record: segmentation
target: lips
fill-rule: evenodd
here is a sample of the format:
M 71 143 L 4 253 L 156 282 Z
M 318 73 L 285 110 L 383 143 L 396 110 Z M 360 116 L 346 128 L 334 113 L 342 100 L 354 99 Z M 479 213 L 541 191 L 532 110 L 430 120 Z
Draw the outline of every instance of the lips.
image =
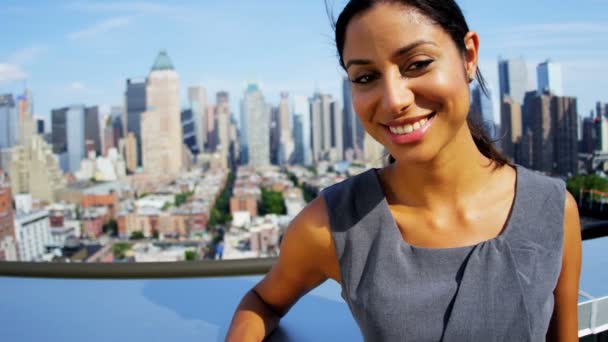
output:
M 407 118 L 395 120 L 389 122 L 384 124 L 385 126 L 390 127 L 403 126 L 408 124 L 412 124 L 421 120 L 425 118 L 429 119 L 436 114 L 436 112 L 432 112 L 432 113 L 425 115 L 418 116 Z

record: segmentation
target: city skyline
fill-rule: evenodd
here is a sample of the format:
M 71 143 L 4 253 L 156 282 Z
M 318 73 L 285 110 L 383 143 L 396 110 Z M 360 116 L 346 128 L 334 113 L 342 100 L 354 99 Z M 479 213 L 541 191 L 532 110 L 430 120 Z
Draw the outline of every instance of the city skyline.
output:
M 25 4 L 8 0 L 0 10 L 3 32 L 19 32 L 5 37 L 0 48 L 0 92 L 19 94 L 23 89 L 25 81 L 35 94 L 35 114 L 48 118 L 51 110 L 73 104 L 96 105 L 121 105 L 127 79 L 145 76 L 159 49 L 167 48 L 181 79 L 180 106 L 187 107 L 186 87 L 203 85 L 211 95 L 223 89 L 231 93 L 231 106 L 236 112 L 242 91 L 250 80 L 258 82 L 269 103 L 278 104 L 282 90 L 294 95 L 312 96 L 316 89 L 340 98 L 343 73 L 338 66 L 331 28 L 323 2 L 311 3 L 273 1 L 260 5 L 238 1 L 227 4 L 211 0 L 203 5 L 185 1 L 177 5 L 163 5 L 151 2 L 69 3 L 51 8 L 52 3 Z M 536 65 L 548 59 L 563 66 L 564 95 L 578 97 L 580 114 L 586 116 L 597 101 L 608 101 L 601 89 L 608 87 L 608 79 L 597 77 L 608 72 L 606 34 L 608 25 L 600 16 L 608 7 L 606 2 L 589 0 L 578 3 L 551 3 L 551 12 L 546 12 L 548 1 L 541 1 L 531 4 L 520 1 L 499 3 L 488 6 L 477 0 L 459 1 L 471 28 L 480 33 L 480 68 L 488 80 L 494 95 L 494 119 L 498 122 L 498 59 L 523 57 L 528 71 L 528 91 L 536 88 Z M 63 19 L 61 23 L 49 22 L 48 11 Z M 334 13 L 338 14 L 346 1 L 333 2 Z M 41 24 L 31 26 L 26 17 Z

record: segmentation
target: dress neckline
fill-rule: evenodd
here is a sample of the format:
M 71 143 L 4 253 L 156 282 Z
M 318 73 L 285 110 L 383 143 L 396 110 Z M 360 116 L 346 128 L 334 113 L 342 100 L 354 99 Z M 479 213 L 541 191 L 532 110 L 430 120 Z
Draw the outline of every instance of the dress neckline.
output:
M 390 230 L 395 233 L 403 246 L 414 250 L 435 252 L 446 251 L 454 251 L 471 249 L 481 245 L 498 241 L 505 239 L 508 234 L 513 228 L 511 227 L 515 216 L 519 211 L 519 204 L 522 190 L 521 185 L 521 166 L 515 164 L 514 167 L 516 173 L 514 189 L 514 195 L 508 215 L 498 235 L 490 239 L 484 240 L 472 245 L 449 247 L 441 247 L 437 248 L 412 245 L 405 240 L 392 213 L 380 181 L 377 168 L 372 169 L 372 175 L 375 181 L 376 190 L 379 191 L 382 197 L 381 208 L 385 213 L 389 219 L 390 223 Z

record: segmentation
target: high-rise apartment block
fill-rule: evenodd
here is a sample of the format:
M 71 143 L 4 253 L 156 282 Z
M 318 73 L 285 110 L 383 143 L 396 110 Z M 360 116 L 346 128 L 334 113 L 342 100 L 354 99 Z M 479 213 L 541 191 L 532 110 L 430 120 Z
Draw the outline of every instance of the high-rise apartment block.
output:
M 136 168 L 129 168 L 130 171 L 134 172 L 138 166 L 142 166 L 143 161 L 142 156 L 141 116 L 146 110 L 147 106 L 146 85 L 147 83 L 145 79 L 140 79 L 136 80 L 132 79 L 127 79 L 126 83 L 125 100 L 125 107 L 123 123 L 123 127 L 125 136 L 129 133 L 133 133 L 137 147 L 133 150 L 138 152 L 136 157 L 126 156 L 126 159 L 136 159 Z
M 85 106 L 81 105 L 73 105 L 71 106 L 52 110 L 52 141 L 54 153 L 58 155 L 61 167 L 64 172 L 72 173 L 77 171 L 80 165 L 80 161 L 86 157 L 85 148 Z
M 270 128 L 270 108 L 266 103 L 263 95 L 257 84 L 248 84 L 242 103 L 241 116 L 241 127 L 242 131 L 241 140 L 241 159 L 243 164 L 255 167 L 262 167 L 270 165 L 270 150 L 269 146 Z
M 147 78 L 146 91 L 146 105 L 147 111 L 142 114 L 141 126 L 142 134 L 143 164 L 144 170 L 147 174 L 163 177 L 175 177 L 183 170 L 184 158 L 184 150 L 182 130 L 180 115 L 179 78 L 166 51 L 162 50 L 158 55 Z
M 15 102 L 13 97 L 10 93 L 5 95 L 0 95 L 0 150 L 8 149 L 14 146 L 18 140 L 19 122 L 18 113 L 15 106 Z M 5 165 L 0 164 L 0 167 L 7 167 Z
M 561 65 L 548 60 L 537 65 L 537 90 L 542 93 L 547 92 L 557 96 L 564 96 L 563 92 L 562 71 Z

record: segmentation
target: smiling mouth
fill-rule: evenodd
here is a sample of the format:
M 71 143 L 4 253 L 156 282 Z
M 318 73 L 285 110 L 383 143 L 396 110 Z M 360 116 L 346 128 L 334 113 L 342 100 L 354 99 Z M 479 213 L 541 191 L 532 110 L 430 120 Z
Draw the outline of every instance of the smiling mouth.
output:
M 434 112 L 426 116 L 422 116 L 416 121 L 403 124 L 397 124 L 385 125 L 389 130 L 392 134 L 401 135 L 407 135 L 415 132 L 425 127 L 428 121 L 429 121 L 437 114 Z

